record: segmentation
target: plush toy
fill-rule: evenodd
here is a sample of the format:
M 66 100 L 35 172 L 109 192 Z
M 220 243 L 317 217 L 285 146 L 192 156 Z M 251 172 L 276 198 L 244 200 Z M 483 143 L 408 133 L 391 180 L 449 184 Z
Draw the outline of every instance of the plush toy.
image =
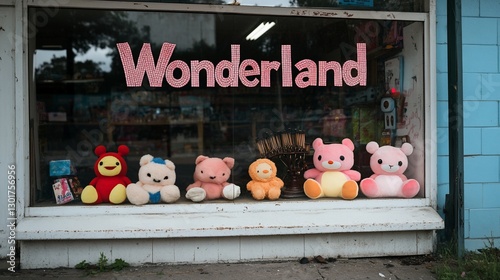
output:
M 127 170 L 127 164 L 124 158 L 129 152 L 129 148 L 123 144 L 118 147 L 118 152 L 107 152 L 105 146 L 101 145 L 96 147 L 94 151 L 98 158 L 94 165 L 94 171 L 96 176 L 83 190 L 81 196 L 82 202 L 86 204 L 98 204 L 108 202 L 115 204 L 122 204 L 126 199 L 126 186 L 131 183 L 130 179 L 126 176 Z
M 151 155 L 148 154 L 141 157 L 140 162 L 140 168 L 138 174 L 139 181 L 136 183 L 129 184 L 126 189 L 127 197 L 130 203 L 137 205 L 143 205 L 149 203 L 158 203 L 161 201 L 168 203 L 172 203 L 176 201 L 180 198 L 180 189 L 175 185 L 176 177 L 175 166 L 173 162 L 169 160 L 164 160 L 160 158 L 155 158 Z
M 361 177 L 359 172 L 351 169 L 354 163 L 354 144 L 350 139 L 346 138 L 342 140 L 342 144 L 324 144 L 321 138 L 316 138 L 312 144 L 314 151 L 313 158 L 314 168 L 307 170 L 304 174 L 305 181 L 304 184 L 304 192 L 309 198 L 314 199 L 325 197 L 339 197 L 345 199 L 353 199 L 357 197 L 359 188 L 357 182 Z
M 284 185 L 284 183 L 281 179 L 277 177 L 277 170 L 276 166 L 274 162 L 265 158 L 255 160 L 249 167 L 248 172 L 252 180 L 247 183 L 247 190 L 251 192 L 252 196 L 255 200 L 262 200 L 266 198 L 270 200 L 276 200 L 280 197 L 281 193 L 281 189 Z
M 199 202 L 205 200 L 209 200 L 221 198 L 232 200 L 238 197 L 241 192 L 240 187 L 234 184 L 227 182 L 231 174 L 231 170 L 234 165 L 235 161 L 232 157 L 219 158 L 200 155 L 195 160 L 196 165 L 193 177 L 194 177 L 194 183 L 190 184 L 187 188 L 186 198 L 195 202 Z
M 395 197 L 410 198 L 415 196 L 420 190 L 420 186 L 417 180 L 413 179 L 409 179 L 403 174 L 408 166 L 408 161 L 407 157 L 413 152 L 413 147 L 410 143 L 405 143 L 399 148 L 393 147 L 388 145 L 379 147 L 378 143 L 372 141 L 367 144 L 366 149 L 372 155 L 370 159 L 370 166 L 374 174 L 368 178 L 363 179 L 359 185 L 363 194 L 370 198 L 391 197 Z

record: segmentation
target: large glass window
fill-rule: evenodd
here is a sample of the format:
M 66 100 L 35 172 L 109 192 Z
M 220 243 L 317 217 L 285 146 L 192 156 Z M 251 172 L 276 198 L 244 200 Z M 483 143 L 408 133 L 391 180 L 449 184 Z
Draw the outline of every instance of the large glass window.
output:
M 248 166 L 261 155 L 256 141 L 284 132 L 304 134 L 308 146 L 317 137 L 330 144 L 349 137 L 355 143 L 355 169 L 361 172 L 363 178 L 371 175 L 366 144 L 371 141 L 399 146 L 404 142 L 410 142 L 415 148 L 407 175 L 418 180 L 422 187 L 418 197 L 424 197 L 424 67 L 423 22 L 364 19 L 179 12 L 76 9 L 60 9 L 55 13 L 48 14 L 45 8 L 30 8 L 31 29 L 36 31 L 29 41 L 32 52 L 31 123 L 32 178 L 31 205 L 55 205 L 52 183 L 55 179 L 50 173 L 50 162 L 56 160 L 70 160 L 82 185 L 87 185 L 94 176 L 93 165 L 97 158 L 93 152 L 96 145 L 104 145 L 112 152 L 121 144 L 129 145 L 128 176 L 133 182 L 137 181 L 140 156 L 147 154 L 170 159 L 176 164 L 177 184 L 182 191 L 192 182 L 196 156 L 235 157 L 231 180 L 242 187 L 244 197 L 250 197 L 244 188 L 249 180 Z M 257 38 L 248 40 L 247 35 L 262 23 L 271 23 L 272 28 Z M 281 176 L 287 184 L 286 166 L 282 166 Z M 311 149 L 304 161 L 312 166 Z M 143 72 L 136 70 L 145 64 Z

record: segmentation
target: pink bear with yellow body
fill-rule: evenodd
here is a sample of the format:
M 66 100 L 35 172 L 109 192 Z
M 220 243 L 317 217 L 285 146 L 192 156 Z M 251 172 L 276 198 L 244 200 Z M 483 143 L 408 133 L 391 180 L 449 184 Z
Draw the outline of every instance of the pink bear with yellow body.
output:
M 359 185 L 363 194 L 370 198 L 392 197 L 411 198 L 418 194 L 420 187 L 419 182 L 414 179 L 409 179 L 403 174 L 408 166 L 408 161 L 407 156 L 413 153 L 413 147 L 410 143 L 405 143 L 399 148 L 387 145 L 380 147 L 377 142 L 372 141 L 367 144 L 366 149 L 372 155 L 370 159 L 370 166 L 374 174 L 368 178 L 363 179 Z
M 321 138 L 316 138 L 312 144 L 314 149 L 313 162 L 315 168 L 307 170 L 304 174 L 305 181 L 304 184 L 304 192 L 309 198 L 314 199 L 325 197 L 339 197 L 345 199 L 353 199 L 357 197 L 359 189 L 357 181 L 361 180 L 361 176 L 359 172 L 351 169 L 354 164 L 354 144 L 350 139 L 346 138 L 342 140 L 342 144 L 324 144 Z

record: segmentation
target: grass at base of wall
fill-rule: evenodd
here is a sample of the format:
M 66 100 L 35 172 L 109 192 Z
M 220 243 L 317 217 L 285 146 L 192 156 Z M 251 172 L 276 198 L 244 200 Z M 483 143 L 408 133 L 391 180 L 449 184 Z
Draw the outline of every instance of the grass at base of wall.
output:
M 490 279 L 500 279 L 500 249 L 495 247 L 493 244 L 477 251 L 466 251 L 462 259 L 457 259 L 456 246 L 442 244 L 444 245 L 438 246 L 438 251 L 436 261 L 434 264 L 433 271 L 435 273 L 438 280 L 469 279 L 487 280 Z

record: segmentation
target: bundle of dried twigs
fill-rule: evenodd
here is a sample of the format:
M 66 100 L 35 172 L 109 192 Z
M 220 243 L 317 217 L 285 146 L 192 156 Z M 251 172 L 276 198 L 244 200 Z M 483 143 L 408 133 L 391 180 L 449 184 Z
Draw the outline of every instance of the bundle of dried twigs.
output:
M 301 131 L 293 130 L 289 130 L 276 133 L 257 140 L 256 144 L 260 154 L 262 158 L 263 157 L 271 158 L 277 156 L 286 154 L 303 153 L 307 151 L 307 148 L 305 140 L 305 133 Z

